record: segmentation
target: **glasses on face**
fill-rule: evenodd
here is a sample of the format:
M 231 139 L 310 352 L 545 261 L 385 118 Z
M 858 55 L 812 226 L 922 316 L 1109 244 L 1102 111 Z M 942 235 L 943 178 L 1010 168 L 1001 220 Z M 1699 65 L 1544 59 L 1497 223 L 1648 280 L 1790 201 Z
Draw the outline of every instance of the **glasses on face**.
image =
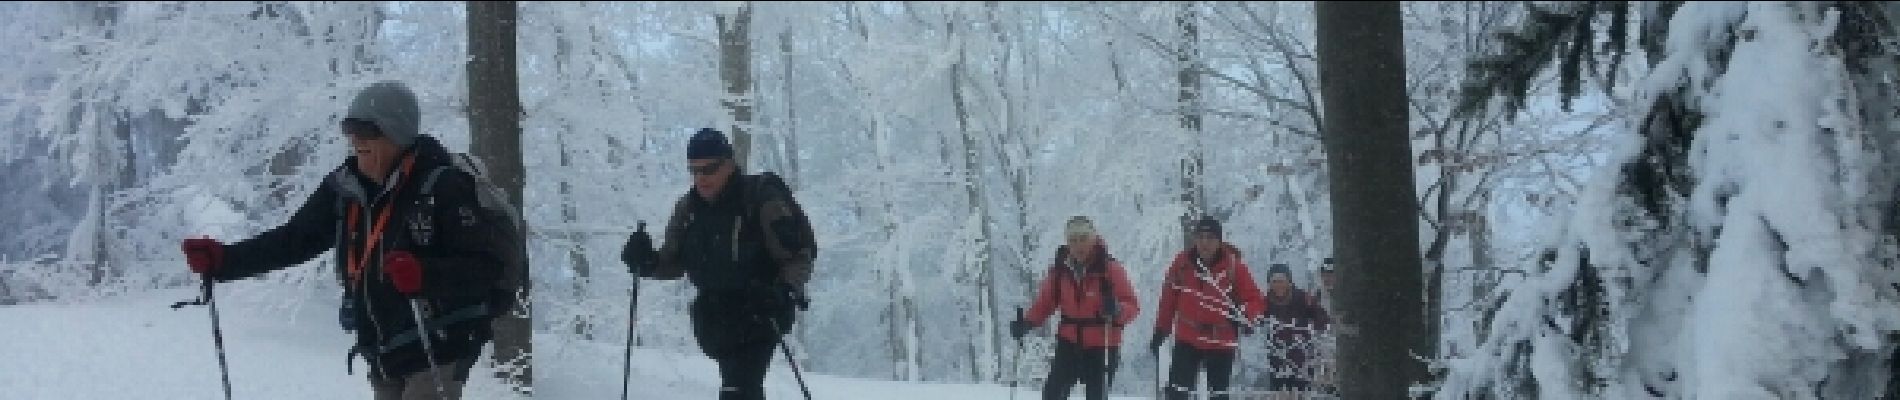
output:
M 696 166 L 689 165 L 688 168 L 692 175 L 701 176 L 711 176 L 718 172 L 720 168 L 724 165 L 725 161 L 723 159 Z
M 346 119 L 340 122 L 342 133 L 348 137 L 362 139 L 375 139 L 383 137 L 383 135 L 379 128 L 370 122 L 356 119 Z
M 1211 242 L 1217 242 L 1221 239 L 1219 236 L 1211 233 L 1196 233 L 1193 237 L 1196 241 Z
M 1069 244 L 1078 245 L 1085 245 L 1089 243 L 1091 237 L 1087 235 L 1074 235 L 1072 236 L 1068 236 L 1066 239 Z

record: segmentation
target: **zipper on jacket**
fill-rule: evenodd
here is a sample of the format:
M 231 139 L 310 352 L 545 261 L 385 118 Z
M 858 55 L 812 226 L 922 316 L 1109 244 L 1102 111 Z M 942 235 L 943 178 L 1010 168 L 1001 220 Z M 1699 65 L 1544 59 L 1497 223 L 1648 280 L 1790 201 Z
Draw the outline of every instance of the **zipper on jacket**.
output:
M 732 231 L 730 239 L 731 259 L 735 263 L 740 260 L 739 251 L 739 240 L 745 220 L 743 213 L 735 217 Z
M 385 332 L 376 316 L 375 309 L 370 297 L 369 282 L 373 279 L 369 276 L 364 276 L 359 279 L 359 292 L 364 301 L 362 309 L 370 321 L 375 331 L 373 345 L 376 352 L 371 359 L 378 359 L 381 355 L 380 347 Z M 390 185 L 385 185 L 379 193 L 369 200 L 367 213 L 372 215 L 381 209 L 375 206 L 390 196 L 404 177 L 402 171 L 398 170 L 387 181 Z M 374 257 L 375 271 L 364 271 L 364 275 L 380 275 L 383 269 L 382 258 L 386 253 L 387 247 L 378 245 Z M 384 241 L 383 237 L 370 238 L 371 224 L 365 224 L 363 238 Z M 386 381 L 388 372 L 377 362 L 377 371 Z M 383 204 L 382 207 L 393 207 L 395 204 Z M 425 358 L 433 356 L 425 354 Z

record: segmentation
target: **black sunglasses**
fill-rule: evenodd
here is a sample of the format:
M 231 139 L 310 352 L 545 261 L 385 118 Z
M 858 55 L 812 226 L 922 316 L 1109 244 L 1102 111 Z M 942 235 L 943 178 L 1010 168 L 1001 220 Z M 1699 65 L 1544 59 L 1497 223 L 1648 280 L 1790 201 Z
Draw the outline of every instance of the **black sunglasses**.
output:
M 701 166 L 687 166 L 692 175 L 702 176 L 710 176 L 715 174 L 726 162 L 724 159 L 719 159 Z
M 364 139 L 376 139 L 384 136 L 381 130 L 373 123 L 368 121 L 357 119 L 343 119 L 340 124 L 342 132 L 346 136 Z

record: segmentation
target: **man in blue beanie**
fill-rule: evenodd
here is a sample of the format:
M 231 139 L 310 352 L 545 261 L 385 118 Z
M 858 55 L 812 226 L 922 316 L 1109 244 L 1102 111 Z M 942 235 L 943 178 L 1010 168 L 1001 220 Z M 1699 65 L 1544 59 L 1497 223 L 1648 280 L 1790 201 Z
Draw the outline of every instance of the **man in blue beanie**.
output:
M 635 277 L 664 280 L 687 278 L 699 292 L 689 307 L 693 333 L 703 353 L 718 362 L 722 383 L 719 400 L 764 400 L 763 381 L 775 348 L 792 325 L 796 309 L 804 307 L 804 287 L 810 276 L 816 245 L 810 222 L 793 198 L 791 189 L 775 174 L 743 175 L 725 135 L 715 129 L 701 129 L 689 140 L 686 157 L 694 185 L 677 202 L 663 234 L 666 242 L 656 250 L 645 231 L 631 235 L 621 257 Z

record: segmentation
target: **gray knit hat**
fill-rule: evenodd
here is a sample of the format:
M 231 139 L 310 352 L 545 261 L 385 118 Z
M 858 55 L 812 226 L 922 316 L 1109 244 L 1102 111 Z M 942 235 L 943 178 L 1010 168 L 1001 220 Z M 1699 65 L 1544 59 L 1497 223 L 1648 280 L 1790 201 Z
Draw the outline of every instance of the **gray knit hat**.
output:
M 419 122 L 420 112 L 416 95 L 399 81 L 384 81 L 372 84 L 360 91 L 351 103 L 344 118 L 370 122 L 376 126 L 380 132 L 401 147 L 406 148 L 414 144 L 419 133 Z

